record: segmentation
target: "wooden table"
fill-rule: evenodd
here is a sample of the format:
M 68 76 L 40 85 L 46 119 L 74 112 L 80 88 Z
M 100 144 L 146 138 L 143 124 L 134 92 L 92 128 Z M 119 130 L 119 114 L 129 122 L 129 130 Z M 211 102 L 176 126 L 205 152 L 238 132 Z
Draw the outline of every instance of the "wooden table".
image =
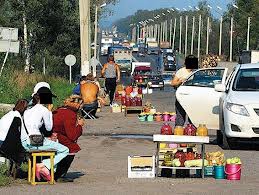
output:
M 131 106 L 127 107 L 126 105 L 125 110 L 125 118 L 127 115 L 129 110 L 130 111 L 137 111 L 141 113 L 143 111 L 143 107 L 141 106 Z
M 194 170 L 201 169 L 202 171 L 202 178 L 204 178 L 204 168 L 205 150 L 205 144 L 208 144 L 209 142 L 209 137 L 207 136 L 187 136 L 171 135 L 167 135 L 155 134 L 157 135 L 153 135 L 153 141 L 156 142 L 157 142 L 156 155 L 156 176 L 157 178 L 158 174 L 160 168 L 177 169 L 196 169 Z M 160 166 L 159 163 L 159 159 L 160 143 L 176 143 L 196 144 L 200 144 L 201 146 L 202 163 L 202 167 L 174 167 Z

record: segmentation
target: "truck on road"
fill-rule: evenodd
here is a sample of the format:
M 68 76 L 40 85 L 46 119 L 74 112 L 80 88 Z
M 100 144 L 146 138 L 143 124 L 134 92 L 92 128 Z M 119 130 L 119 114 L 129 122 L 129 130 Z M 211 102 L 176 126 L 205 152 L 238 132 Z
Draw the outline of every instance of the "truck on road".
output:
M 160 50 L 158 43 L 155 38 L 147 38 L 146 41 L 146 46 L 148 55 L 153 54 L 154 54 L 158 55 Z
M 133 83 L 139 86 L 147 86 L 149 77 L 150 77 L 152 71 L 151 68 L 151 63 L 149 62 L 132 62 L 131 68 L 132 82 Z
M 133 58 L 132 54 L 132 50 L 126 47 L 118 47 L 113 50 L 113 54 L 115 63 L 119 65 L 122 73 L 130 74 L 132 59 Z

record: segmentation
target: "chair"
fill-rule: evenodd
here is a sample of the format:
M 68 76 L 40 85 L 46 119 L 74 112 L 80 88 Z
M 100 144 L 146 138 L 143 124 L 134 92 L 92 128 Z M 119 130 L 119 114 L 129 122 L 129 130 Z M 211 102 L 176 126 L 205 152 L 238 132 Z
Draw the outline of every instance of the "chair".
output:
M 42 184 L 53 184 L 55 183 L 54 178 L 54 159 L 56 151 L 57 150 L 31 150 L 27 152 L 29 152 L 30 156 L 28 160 L 28 181 L 31 185 Z M 51 172 L 51 181 L 47 182 L 36 182 L 35 178 L 36 174 L 36 158 L 38 157 L 48 157 L 50 158 L 51 168 L 50 166 Z
M 87 111 L 82 108 L 81 109 L 80 111 L 82 112 L 82 116 L 86 119 L 87 119 L 87 117 L 93 120 L 97 118 L 92 114 L 91 113 L 97 109 L 92 109 L 89 111 Z

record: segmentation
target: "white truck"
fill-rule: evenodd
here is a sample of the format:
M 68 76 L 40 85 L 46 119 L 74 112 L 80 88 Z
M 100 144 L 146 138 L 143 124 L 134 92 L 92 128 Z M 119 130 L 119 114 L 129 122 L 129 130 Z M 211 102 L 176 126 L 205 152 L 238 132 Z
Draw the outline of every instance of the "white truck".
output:
M 118 48 L 114 49 L 113 54 L 115 63 L 119 65 L 122 73 L 126 73 L 130 74 L 132 59 L 132 50 L 128 49 L 130 48 L 124 47 L 120 47 L 122 48 Z
M 107 55 L 108 53 L 108 47 L 111 47 L 113 44 L 113 37 L 109 36 L 105 37 L 102 37 L 101 42 L 101 55 Z
M 242 51 L 242 53 L 240 57 L 240 64 L 255 63 L 259 63 L 259 50 L 252 50 L 248 51 Z

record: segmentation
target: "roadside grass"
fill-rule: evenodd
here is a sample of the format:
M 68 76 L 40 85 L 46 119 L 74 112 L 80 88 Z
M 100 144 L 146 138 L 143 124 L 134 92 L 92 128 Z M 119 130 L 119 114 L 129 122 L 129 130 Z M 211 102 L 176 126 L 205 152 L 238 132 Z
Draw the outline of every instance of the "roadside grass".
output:
M 10 185 L 13 179 L 11 177 L 7 176 L 8 168 L 6 165 L 7 164 L 0 164 L 0 187 Z
M 6 113 L 1 111 L 0 111 L 0 118 Z
M 38 73 L 28 74 L 20 70 L 10 69 L 5 69 L 0 79 L 0 103 L 15 104 L 17 100 L 23 98 L 30 99 L 35 84 L 39 82 L 44 81 L 49 83 L 54 94 L 57 95 L 57 98 L 54 98 L 54 106 L 57 107 L 62 105 L 66 97 L 70 96 L 75 85 L 76 84 L 71 84 L 65 79 L 60 77 L 56 77 L 44 75 Z

